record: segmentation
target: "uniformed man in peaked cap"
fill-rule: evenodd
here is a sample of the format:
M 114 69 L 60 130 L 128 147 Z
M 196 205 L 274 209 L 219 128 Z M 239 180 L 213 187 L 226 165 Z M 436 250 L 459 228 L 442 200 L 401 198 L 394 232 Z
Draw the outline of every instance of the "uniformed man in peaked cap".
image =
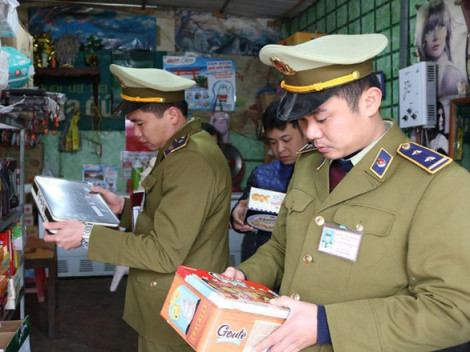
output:
M 231 177 L 228 164 L 221 150 L 208 133 L 202 130 L 199 119 L 187 119 L 188 107 L 184 97 L 184 90 L 193 86 L 195 82 L 163 70 L 148 68 L 127 68 L 111 64 L 110 69 L 122 86 L 122 102 L 117 110 L 117 114 L 123 115 L 134 124 L 134 135 L 151 150 L 157 151 L 155 165 L 141 183 L 145 193 L 133 232 L 130 201 L 101 188 L 92 188 L 102 194 L 114 212 L 121 217 L 120 225 L 130 232 L 121 232 L 102 226 L 93 226 L 76 221 L 68 221 L 45 224 L 45 228 L 59 230 L 55 235 L 45 235 L 45 240 L 55 242 L 62 248 L 71 249 L 83 244 L 88 246 L 88 259 L 129 267 L 124 315 L 124 320 L 139 333 L 138 352 L 193 351 L 159 314 L 178 266 L 183 265 L 219 272 L 224 270 L 229 264 L 228 229 L 231 195 Z
M 470 340 L 470 281 L 467 276 L 470 265 L 470 173 L 447 157 L 415 143 L 404 135 L 394 120 L 382 119 L 379 111 L 382 93 L 374 72 L 372 59 L 387 46 L 387 38 L 379 34 L 359 35 L 329 35 L 295 46 L 267 45 L 260 51 L 262 63 L 276 67 L 285 76 L 281 84 L 285 92 L 278 110 L 279 119 L 298 120 L 310 142 L 302 150 L 270 240 L 249 259 L 236 268 L 227 268 L 225 275 L 260 282 L 272 288 L 280 287 L 281 298 L 274 300 L 274 304 L 290 308 L 290 314 L 284 324 L 256 346 L 253 351 L 287 352 L 298 351 L 433 351 L 462 344 Z

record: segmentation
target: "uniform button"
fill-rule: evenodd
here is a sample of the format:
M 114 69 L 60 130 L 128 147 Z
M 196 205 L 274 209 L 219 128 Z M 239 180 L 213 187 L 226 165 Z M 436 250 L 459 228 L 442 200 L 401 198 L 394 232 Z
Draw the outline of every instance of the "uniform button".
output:
M 324 217 L 320 216 L 318 216 L 315 218 L 315 222 L 318 226 L 322 226 L 325 222 L 325 221 Z
M 151 287 L 157 287 L 158 284 L 157 281 L 152 281 L 150 284 Z
M 308 254 L 304 254 L 303 258 L 303 262 L 307 264 L 309 264 L 313 262 L 313 258 L 312 255 Z
M 300 299 L 300 295 L 296 293 L 294 293 L 290 295 L 291 298 L 297 301 L 301 300 Z
M 365 229 L 364 228 L 362 224 L 357 224 L 356 226 L 356 230 L 360 232 L 361 232 Z

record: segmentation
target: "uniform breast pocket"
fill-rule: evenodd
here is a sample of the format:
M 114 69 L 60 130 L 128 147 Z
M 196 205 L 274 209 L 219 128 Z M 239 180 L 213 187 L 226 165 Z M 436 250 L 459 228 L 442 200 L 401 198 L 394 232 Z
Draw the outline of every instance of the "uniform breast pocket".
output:
M 362 232 L 365 236 L 369 235 L 383 237 L 388 236 L 391 231 L 393 223 L 395 222 L 395 214 L 387 210 L 368 205 L 356 204 L 351 205 L 342 205 L 334 215 L 334 221 L 336 224 L 345 226 L 350 229 Z
M 315 200 L 312 196 L 298 189 L 291 189 L 287 194 L 284 200 L 284 205 L 286 208 L 289 215 L 292 215 L 296 213 L 301 213 Z
M 145 203 L 145 211 L 149 214 L 153 214 L 155 210 L 159 205 L 161 200 L 162 186 L 162 176 L 158 174 L 156 175 L 151 174 L 146 177 L 142 183 L 142 187 L 144 188 L 146 194 Z
M 158 180 L 162 178 L 160 177 L 156 177 L 156 175 L 150 174 L 146 176 L 144 180 L 142 180 L 141 184 L 147 193 L 151 190 L 158 184 Z
M 342 205 L 334 215 L 334 222 L 339 225 L 343 225 L 353 230 L 362 231 L 363 235 L 358 248 L 357 261 L 351 265 L 349 270 L 346 289 L 355 291 L 358 295 L 390 295 L 401 290 L 407 280 L 406 269 L 403 264 L 406 263 L 407 243 L 406 231 L 400 231 L 400 226 L 397 214 L 392 211 L 368 205 L 357 204 L 353 205 Z

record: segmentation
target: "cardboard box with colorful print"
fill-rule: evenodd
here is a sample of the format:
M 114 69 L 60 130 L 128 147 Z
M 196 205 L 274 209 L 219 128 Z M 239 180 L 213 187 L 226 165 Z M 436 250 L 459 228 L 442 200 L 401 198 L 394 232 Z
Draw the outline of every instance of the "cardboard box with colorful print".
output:
M 183 266 L 179 266 L 177 272 L 163 307 L 160 314 L 196 351 L 212 352 L 221 351 L 227 352 L 238 351 L 249 352 L 258 343 L 265 338 L 282 324 L 289 314 L 289 309 L 272 305 L 269 301 L 278 296 L 275 292 L 260 284 L 244 280 L 231 280 L 219 274 Z

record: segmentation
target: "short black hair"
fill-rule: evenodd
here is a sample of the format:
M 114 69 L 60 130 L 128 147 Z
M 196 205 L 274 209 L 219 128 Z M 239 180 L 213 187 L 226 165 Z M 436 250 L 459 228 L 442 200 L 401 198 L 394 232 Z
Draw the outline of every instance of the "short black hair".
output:
M 371 74 L 358 80 L 345 84 L 338 89 L 333 95 L 343 99 L 347 102 L 352 112 L 358 112 L 359 107 L 358 106 L 359 99 L 363 92 L 367 89 L 372 87 L 381 88 L 380 82 L 374 72 Z
M 162 116 L 165 111 L 169 108 L 171 107 L 175 107 L 179 109 L 185 117 L 186 116 L 188 115 L 188 104 L 184 99 L 183 101 L 168 103 L 150 103 L 143 106 L 143 107 L 139 109 L 144 112 L 149 112 L 153 113 L 158 116 Z
M 297 120 L 291 121 L 284 121 L 280 120 L 277 116 L 277 112 L 279 104 L 279 101 L 274 101 L 268 105 L 263 114 L 262 118 L 262 122 L 263 128 L 265 133 L 270 130 L 275 129 L 284 130 L 289 122 L 293 127 L 298 129 L 301 131 Z

